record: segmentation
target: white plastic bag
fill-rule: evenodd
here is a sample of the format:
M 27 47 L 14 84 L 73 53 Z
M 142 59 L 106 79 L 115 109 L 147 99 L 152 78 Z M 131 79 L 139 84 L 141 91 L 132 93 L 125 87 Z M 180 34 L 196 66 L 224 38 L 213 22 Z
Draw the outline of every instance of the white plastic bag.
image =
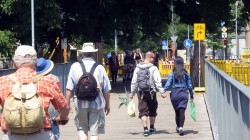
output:
M 135 117 L 135 104 L 132 99 L 127 106 L 127 112 L 130 117 Z

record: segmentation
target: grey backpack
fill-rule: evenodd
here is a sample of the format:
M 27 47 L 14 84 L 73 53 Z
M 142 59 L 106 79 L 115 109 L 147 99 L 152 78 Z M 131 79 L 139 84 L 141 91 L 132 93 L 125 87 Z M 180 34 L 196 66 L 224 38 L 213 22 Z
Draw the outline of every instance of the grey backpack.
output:
M 150 73 L 149 68 L 151 67 L 147 67 L 145 68 L 139 68 L 139 70 L 137 74 L 137 79 L 138 87 L 140 91 L 149 91 L 151 86 L 150 81 Z

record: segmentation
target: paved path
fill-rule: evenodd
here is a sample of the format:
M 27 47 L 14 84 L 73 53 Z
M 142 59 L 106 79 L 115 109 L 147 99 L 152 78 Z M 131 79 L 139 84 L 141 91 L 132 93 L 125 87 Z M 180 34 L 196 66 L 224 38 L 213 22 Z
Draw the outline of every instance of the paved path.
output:
M 111 112 L 106 118 L 106 134 L 100 136 L 100 140 L 135 140 L 139 139 L 142 140 L 146 139 L 173 140 L 213 140 L 210 124 L 204 100 L 203 94 L 195 94 L 194 101 L 196 105 L 197 120 L 198 121 L 194 122 L 189 115 L 189 109 L 187 109 L 186 114 L 186 120 L 184 126 L 184 136 L 179 136 L 175 131 L 175 126 L 176 128 L 175 122 L 174 111 L 171 104 L 170 100 L 168 95 L 164 100 L 158 95 L 159 108 L 158 109 L 158 115 L 156 119 L 155 128 L 156 126 L 157 131 L 156 133 L 147 137 L 143 137 L 143 129 L 140 120 L 136 117 L 132 118 L 128 116 L 126 111 L 126 106 L 122 106 L 122 107 L 118 109 L 118 105 L 120 104 L 119 97 L 126 97 L 124 85 L 129 89 L 129 84 L 117 83 L 113 85 L 113 89 L 111 92 Z M 61 140 L 77 140 L 77 134 L 73 119 L 74 112 L 70 112 L 70 122 L 65 126 L 61 126 Z M 136 113 L 138 117 L 138 109 Z M 137 105 L 137 98 L 135 102 Z

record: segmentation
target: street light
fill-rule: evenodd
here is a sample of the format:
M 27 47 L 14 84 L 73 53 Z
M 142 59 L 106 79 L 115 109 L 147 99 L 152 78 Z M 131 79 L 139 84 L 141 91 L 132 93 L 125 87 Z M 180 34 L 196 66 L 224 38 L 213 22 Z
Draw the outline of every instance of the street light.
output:
M 240 1 L 236 1 L 235 6 L 235 13 L 236 11 L 235 20 L 235 31 L 236 35 L 235 33 L 236 37 L 236 52 L 237 56 L 236 59 L 238 64 L 239 56 L 239 46 L 238 39 L 237 26 L 237 10 L 238 2 Z
M 32 28 L 31 26 L 32 30 L 31 28 L 32 32 L 32 47 L 35 47 L 35 37 L 34 24 L 34 0 L 31 0 L 31 20 L 32 26 L 31 24 Z

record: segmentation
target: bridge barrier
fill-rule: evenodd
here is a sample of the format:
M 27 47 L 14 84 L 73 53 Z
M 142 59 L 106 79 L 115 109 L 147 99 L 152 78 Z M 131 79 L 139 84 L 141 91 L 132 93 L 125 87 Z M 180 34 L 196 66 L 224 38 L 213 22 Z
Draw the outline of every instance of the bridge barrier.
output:
M 205 99 L 210 119 L 212 125 L 212 129 L 215 140 L 249 140 L 250 136 L 250 88 L 237 81 L 228 75 L 225 71 L 229 72 L 232 71 L 231 74 L 237 77 L 240 81 L 244 80 L 245 76 L 245 69 L 249 74 L 249 67 L 246 69 L 240 65 L 233 64 L 231 69 L 229 65 L 225 65 L 224 62 L 220 62 L 214 64 L 205 59 L 205 80 L 206 84 L 205 95 Z
M 247 86 L 250 86 L 250 64 L 248 63 L 235 63 L 235 61 L 233 60 L 209 60 L 213 63 L 220 69 L 236 80 Z

